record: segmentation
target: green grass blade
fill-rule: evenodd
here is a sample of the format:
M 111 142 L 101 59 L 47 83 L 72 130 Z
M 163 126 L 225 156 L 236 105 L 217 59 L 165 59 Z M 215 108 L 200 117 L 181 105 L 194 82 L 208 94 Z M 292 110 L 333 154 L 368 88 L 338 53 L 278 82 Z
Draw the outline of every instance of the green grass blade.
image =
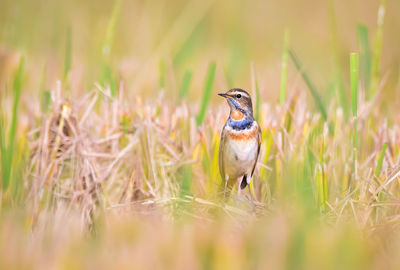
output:
M 113 7 L 112 14 L 110 20 L 108 24 L 105 41 L 103 45 L 102 50 L 104 56 L 108 56 L 110 54 L 112 46 L 113 40 L 115 34 L 115 30 L 117 22 L 119 17 L 122 0 L 116 0 Z
M 51 102 L 51 96 L 50 92 L 46 90 L 46 67 L 44 67 L 42 73 L 42 75 L 40 80 L 39 91 L 40 89 L 39 95 L 41 112 L 43 113 L 47 113 L 49 111 Z
M 122 0 L 115 0 L 110 20 L 107 27 L 106 35 L 104 43 L 102 47 L 103 58 L 103 67 L 101 81 L 103 86 L 106 87 L 108 83 L 110 88 L 112 97 L 115 97 L 117 93 L 116 80 L 113 75 L 111 66 L 108 58 L 111 52 L 113 40 L 114 39 L 115 31 L 120 12 Z
M 206 77 L 204 89 L 199 113 L 196 117 L 196 122 L 197 126 L 201 125 L 203 122 L 205 117 L 208 104 L 211 97 L 212 87 L 214 81 L 216 69 L 216 63 L 212 61 L 209 65 Z
M 343 109 L 343 114 L 344 112 L 345 119 L 348 119 L 350 112 L 349 104 L 344 86 L 341 72 L 340 53 L 338 38 L 337 23 L 337 18 L 335 10 L 335 0 L 329 0 L 328 5 L 329 3 L 328 10 L 329 21 L 330 35 L 330 42 L 332 54 L 333 64 L 333 77 L 334 87 L 336 90 L 339 103 Z
M 287 77 L 288 54 L 288 52 L 289 32 L 286 28 L 284 35 L 284 42 L 282 56 L 281 76 L 280 85 L 280 103 L 281 105 L 285 103 L 286 97 Z
M 27 147 L 27 141 L 25 136 L 18 136 L 18 141 L 15 146 L 13 152 L 12 175 L 11 180 L 9 186 L 9 192 L 12 198 L 13 203 L 19 203 L 23 202 L 24 194 L 24 183 L 25 185 L 24 177 L 24 173 L 26 169 L 26 162 L 29 155 L 29 151 Z
M 198 25 L 192 25 L 193 29 L 191 33 L 179 48 L 173 58 L 173 66 L 177 68 L 184 66 L 185 63 L 192 57 L 194 53 L 201 45 L 204 40 L 204 37 L 207 32 L 207 28 L 206 25 L 203 20 L 201 20 L 196 24 Z
M 8 173 L 6 172 L 7 168 L 7 155 L 6 136 L 6 130 L 5 121 L 3 113 L 1 113 L 0 116 L 0 148 L 1 168 L 1 181 L 3 189 L 7 178 Z
M 64 73 L 63 75 L 65 80 L 71 68 L 72 62 L 72 39 L 71 28 L 68 28 L 67 32 L 66 41 L 65 51 L 64 68 Z
M 375 177 L 378 178 L 379 178 L 381 171 L 383 162 L 388 144 L 389 143 L 385 142 L 382 147 L 381 151 L 377 164 L 374 174 Z M 382 201 L 383 192 L 379 192 L 378 195 L 378 200 L 376 201 Z M 379 208 L 377 208 L 376 210 L 377 212 Z
M 178 177 L 180 180 L 180 197 L 183 197 L 190 194 L 191 185 L 192 181 L 192 169 L 191 165 L 185 165 L 178 170 Z
M 375 38 L 373 53 L 372 65 L 371 69 L 372 75 L 371 98 L 374 97 L 378 89 L 379 84 L 380 68 L 380 62 L 382 51 L 383 37 L 383 33 L 384 19 L 386 7 L 386 0 L 381 0 L 380 5 L 378 11 L 377 26 L 377 30 Z
M 350 76 L 351 94 L 352 108 L 352 112 L 354 124 L 354 133 L 353 137 L 354 149 L 357 149 L 358 142 L 357 129 L 357 113 L 358 107 L 357 109 L 358 97 L 358 84 L 359 62 L 359 55 L 356 53 L 351 53 L 350 56 Z
M 350 78 L 351 90 L 352 110 L 352 114 L 355 119 L 357 116 L 357 112 L 358 92 L 358 82 L 359 62 L 359 55 L 356 53 L 351 53 L 350 56 Z
M 16 135 L 18 120 L 18 108 L 20 97 L 21 90 L 22 86 L 22 80 L 24 61 L 25 60 L 21 59 L 17 70 L 14 79 L 13 87 L 14 97 L 13 107 L 12 114 L 11 125 L 8 137 L 9 140 L 8 143 L 7 151 L 9 151 L 10 159 L 11 161 L 12 155 L 12 150 L 14 147 L 14 143 Z
M 101 79 L 103 87 L 109 86 L 111 91 L 111 96 L 114 97 L 116 96 L 117 89 L 117 85 L 113 75 L 111 66 L 107 65 L 105 65 L 103 69 L 102 79 Z
M 388 143 L 386 141 L 383 145 L 378 161 L 377 166 L 375 170 L 374 174 L 376 177 L 380 177 L 379 176 L 381 172 L 383 162 L 387 147 L 388 147 Z
M 40 94 L 40 105 L 42 113 L 47 113 L 49 110 L 51 102 L 51 93 L 48 91 L 41 91 Z
M 293 51 L 290 48 L 288 51 L 291 58 L 297 69 L 300 73 L 307 86 L 310 91 L 316 105 L 319 110 L 324 121 L 327 121 L 327 111 L 325 105 L 322 100 L 314 84 L 311 80 L 309 75 L 308 74 L 304 69 L 300 61 Z
M 11 177 L 12 165 L 14 150 L 15 146 L 14 146 L 16 135 L 18 119 L 18 108 L 20 97 L 21 90 L 22 86 L 22 79 L 23 67 L 24 61 L 21 59 L 17 70 L 14 77 L 13 86 L 14 100 L 12 109 L 11 124 L 8 136 L 8 143 L 4 137 L 5 133 L 5 127 L 6 126 L 2 125 L 2 145 L 1 149 L 2 151 L 1 155 L 2 163 L 2 172 L 3 184 L 2 182 L 3 191 L 7 191 L 10 181 Z
M 360 74 L 362 78 L 363 85 L 365 89 L 366 93 L 369 93 L 370 82 L 371 62 L 371 54 L 369 46 L 368 28 L 364 25 L 359 24 L 357 28 L 360 47 L 360 65 L 361 67 Z
M 358 84 L 359 62 L 359 55 L 356 53 L 350 53 L 350 75 L 351 97 L 352 104 L 353 126 L 353 167 L 354 179 L 357 179 L 357 167 L 358 147 L 358 140 L 357 121 L 358 107 L 357 109 L 358 97 Z
M 186 164 L 181 167 L 177 170 L 177 180 L 180 186 L 179 191 L 179 197 L 183 199 L 186 196 L 191 194 L 192 176 L 192 167 L 190 164 Z M 174 215 L 177 217 L 182 217 L 182 212 L 184 212 L 191 205 L 183 201 L 178 201 L 174 210 Z
M 334 80 L 335 84 L 335 89 L 336 87 L 339 98 L 339 101 L 343 109 L 344 114 L 346 119 L 348 119 L 349 115 L 349 111 L 350 111 L 349 107 L 349 103 L 345 93 L 345 89 L 344 87 L 342 78 L 339 72 L 336 72 Z
M 179 99 L 182 99 L 186 97 L 188 93 L 190 84 L 191 82 L 192 76 L 192 72 L 190 70 L 186 70 L 185 74 L 184 74 L 182 82 L 179 93 Z

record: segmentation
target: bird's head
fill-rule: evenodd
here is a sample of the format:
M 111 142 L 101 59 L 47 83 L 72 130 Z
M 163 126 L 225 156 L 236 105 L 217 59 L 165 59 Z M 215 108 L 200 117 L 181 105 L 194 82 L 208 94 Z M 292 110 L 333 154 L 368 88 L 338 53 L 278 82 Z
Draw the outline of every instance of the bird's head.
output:
M 225 93 L 222 93 L 218 94 L 226 99 L 231 109 L 231 114 L 236 111 L 240 112 L 241 113 L 245 116 L 251 116 L 252 118 L 253 114 L 252 103 L 250 95 L 244 90 L 237 88 L 233 88 L 235 89 L 231 89 Z

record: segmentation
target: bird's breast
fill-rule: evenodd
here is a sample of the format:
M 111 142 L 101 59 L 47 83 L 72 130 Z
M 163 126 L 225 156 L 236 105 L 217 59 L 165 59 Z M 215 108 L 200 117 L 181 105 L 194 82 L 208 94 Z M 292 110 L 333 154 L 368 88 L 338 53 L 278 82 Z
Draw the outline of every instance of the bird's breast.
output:
M 225 167 L 228 174 L 237 177 L 245 173 L 252 169 L 257 158 L 259 140 L 258 135 L 258 126 L 255 122 L 249 129 L 237 131 L 227 126 L 224 131 L 226 136 L 224 144 L 224 157 Z
M 226 136 L 230 139 L 234 141 L 242 141 L 244 142 L 255 139 L 257 140 L 258 139 L 259 127 L 255 121 L 253 121 L 250 126 L 251 127 L 241 130 L 240 128 L 239 130 L 232 127 L 228 125 L 225 128 Z

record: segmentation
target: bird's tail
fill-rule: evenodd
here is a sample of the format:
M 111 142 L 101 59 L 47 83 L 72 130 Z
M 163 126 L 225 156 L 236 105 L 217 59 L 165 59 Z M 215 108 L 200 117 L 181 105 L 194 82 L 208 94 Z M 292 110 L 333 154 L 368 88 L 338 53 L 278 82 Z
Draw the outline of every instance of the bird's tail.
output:
M 247 184 L 247 181 L 246 176 L 244 176 L 241 182 L 240 187 L 242 190 L 246 188 Z
M 248 176 L 246 175 L 244 175 L 241 182 L 240 187 L 242 190 L 245 189 L 248 184 L 247 179 Z

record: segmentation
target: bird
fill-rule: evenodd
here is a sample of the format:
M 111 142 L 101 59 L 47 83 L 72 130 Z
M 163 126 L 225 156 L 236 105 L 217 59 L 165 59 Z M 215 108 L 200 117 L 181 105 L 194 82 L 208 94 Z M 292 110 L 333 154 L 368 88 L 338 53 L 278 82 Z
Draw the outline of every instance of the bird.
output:
M 251 199 L 254 202 L 253 196 L 250 187 L 251 178 L 254 172 L 260 152 L 261 141 L 262 133 L 259 125 L 253 116 L 252 102 L 249 93 L 242 89 L 238 88 L 233 88 L 226 92 L 218 94 L 226 99 L 230 109 L 230 114 L 222 130 L 221 135 L 219 149 L 219 169 L 224 189 L 224 199 L 226 199 L 228 193 L 240 178 L 240 188 L 243 190 L 248 186 Z

